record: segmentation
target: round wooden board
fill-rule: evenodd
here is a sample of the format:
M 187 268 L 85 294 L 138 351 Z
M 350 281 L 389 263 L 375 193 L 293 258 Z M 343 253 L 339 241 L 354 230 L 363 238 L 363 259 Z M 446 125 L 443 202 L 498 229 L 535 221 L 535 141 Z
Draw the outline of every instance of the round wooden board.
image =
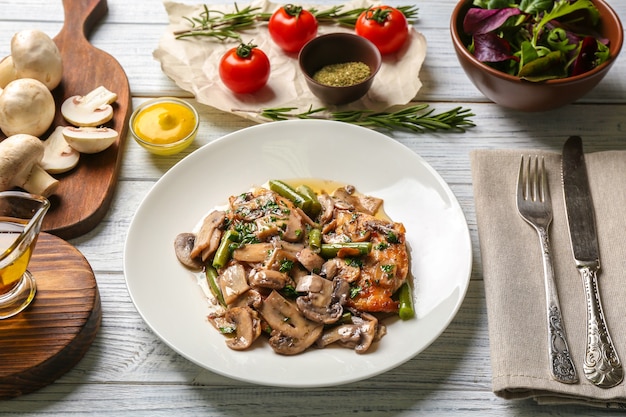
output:
M 71 369 L 83 356 L 95 338 L 101 322 L 101 307 L 99 293 L 95 277 L 90 265 L 81 253 L 70 244 L 55 236 L 45 233 L 41 233 L 28 269 L 35 278 L 37 285 L 37 292 L 34 300 L 28 308 L 16 316 L 0 321 L 0 399 L 7 399 L 31 392 L 49 384 Z

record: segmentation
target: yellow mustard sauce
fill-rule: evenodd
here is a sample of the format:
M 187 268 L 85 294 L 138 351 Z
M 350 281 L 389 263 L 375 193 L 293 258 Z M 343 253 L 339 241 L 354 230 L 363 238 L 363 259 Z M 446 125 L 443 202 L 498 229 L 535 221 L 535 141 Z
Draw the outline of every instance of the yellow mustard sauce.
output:
M 174 143 L 183 139 L 193 132 L 195 125 L 195 115 L 191 110 L 181 104 L 170 102 L 164 102 L 160 103 L 156 103 L 143 109 L 136 117 L 134 121 L 133 128 L 137 136 L 144 141 L 159 144 L 167 144 Z

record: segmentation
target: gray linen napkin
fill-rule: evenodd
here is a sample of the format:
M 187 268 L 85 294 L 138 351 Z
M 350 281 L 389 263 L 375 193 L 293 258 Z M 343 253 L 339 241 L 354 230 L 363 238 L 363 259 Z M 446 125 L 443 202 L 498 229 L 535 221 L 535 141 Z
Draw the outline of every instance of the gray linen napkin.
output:
M 582 403 L 604 407 L 626 408 L 626 383 L 607 389 L 598 388 L 585 379 L 582 367 L 586 341 L 586 311 L 583 284 L 574 263 L 568 232 L 561 181 L 560 154 L 554 153 L 505 150 L 476 150 L 470 154 L 487 306 L 494 394 L 511 399 L 533 398 L 540 403 Z M 626 153 L 619 150 L 586 154 L 586 161 L 595 210 L 599 240 L 601 269 L 598 280 L 606 320 L 614 343 L 623 365 L 626 359 Z M 553 205 L 554 218 L 550 231 L 555 272 L 565 328 L 568 335 L 570 350 L 581 382 L 572 385 L 562 384 L 551 379 L 548 366 L 546 313 L 542 264 L 538 237 L 533 228 L 523 221 L 516 209 L 516 188 L 520 157 L 529 154 L 544 155 Z

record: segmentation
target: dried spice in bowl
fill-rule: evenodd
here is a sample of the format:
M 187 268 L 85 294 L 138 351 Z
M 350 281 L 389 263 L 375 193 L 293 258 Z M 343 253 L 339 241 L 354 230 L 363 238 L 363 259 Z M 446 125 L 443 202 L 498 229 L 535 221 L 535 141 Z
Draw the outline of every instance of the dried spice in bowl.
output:
M 370 68 L 366 63 L 353 61 L 348 62 L 326 65 L 314 74 L 313 79 L 318 82 L 325 85 L 339 87 L 344 87 L 354 85 L 364 81 L 370 76 L 371 72 Z

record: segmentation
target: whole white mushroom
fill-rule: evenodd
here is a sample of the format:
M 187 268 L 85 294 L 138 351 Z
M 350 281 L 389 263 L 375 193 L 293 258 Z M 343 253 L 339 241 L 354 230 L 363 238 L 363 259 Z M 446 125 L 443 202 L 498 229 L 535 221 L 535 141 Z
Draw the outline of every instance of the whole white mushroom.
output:
M 51 125 L 54 119 L 55 113 L 55 104 L 54 99 L 50 91 L 44 84 L 37 80 L 28 78 L 13 80 L 0 92 L 0 129 L 7 136 L 18 134 L 28 134 L 39 137 L 43 135 Z
M 48 174 L 40 165 L 44 154 L 44 146 L 40 139 L 31 135 L 21 134 L 9 136 L 9 137 L 0 142 L 0 191 L 10 190 L 15 187 L 19 187 L 28 192 L 39 195 L 49 196 L 55 192 L 60 182 Z
M 0 88 L 5 88 L 12 80 L 23 78 L 33 78 L 43 83 L 50 91 L 58 86 L 62 79 L 63 71 L 63 66 L 61 54 L 57 46 L 49 36 L 43 32 L 38 30 L 23 30 L 15 34 L 11 40 L 11 55 L 0 61 Z

